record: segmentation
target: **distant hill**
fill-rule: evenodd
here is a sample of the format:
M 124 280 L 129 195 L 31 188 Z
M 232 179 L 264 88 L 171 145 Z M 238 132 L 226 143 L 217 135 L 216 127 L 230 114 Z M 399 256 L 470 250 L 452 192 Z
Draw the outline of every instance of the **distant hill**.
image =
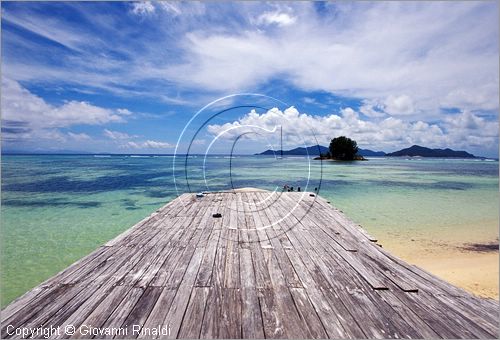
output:
M 320 145 L 315 145 L 317 146 L 311 146 L 306 148 L 302 147 L 295 148 L 290 150 L 283 150 L 283 155 L 304 155 L 317 156 L 321 154 L 322 153 L 326 153 L 328 152 L 328 148 Z M 267 150 L 263 152 L 255 155 L 279 155 L 281 154 L 281 150 Z
M 373 151 L 368 149 L 364 149 L 358 148 L 358 153 L 356 154 L 367 157 L 386 156 L 386 153 L 382 151 Z
M 290 150 L 283 150 L 283 155 L 301 155 L 318 156 L 321 154 L 325 154 L 329 152 L 329 148 L 321 145 L 317 145 L 315 146 L 311 146 L 306 148 L 302 147 L 295 148 Z M 374 151 L 366 149 L 358 149 L 358 155 L 365 156 L 384 156 L 386 153 L 379 151 Z M 263 152 L 255 155 L 281 155 L 280 150 L 267 150 Z
M 456 151 L 448 148 L 444 149 L 432 149 L 416 145 L 394 152 L 386 154 L 386 156 L 393 157 L 408 156 L 413 157 L 417 156 L 424 157 L 453 158 L 479 158 L 465 151 Z

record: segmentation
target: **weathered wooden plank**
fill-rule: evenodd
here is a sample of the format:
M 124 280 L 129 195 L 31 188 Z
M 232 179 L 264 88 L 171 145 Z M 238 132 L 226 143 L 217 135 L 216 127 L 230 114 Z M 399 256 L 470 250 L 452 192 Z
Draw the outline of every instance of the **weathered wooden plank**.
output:
M 117 334 L 113 334 L 113 332 L 104 332 L 107 330 L 118 329 L 122 329 L 124 323 L 131 311 L 145 291 L 141 288 L 131 288 L 129 292 L 116 308 L 113 312 L 100 328 L 105 331 L 101 334 L 94 335 L 94 338 L 104 339 L 108 339 L 116 337 L 121 338 L 125 336 L 125 333 Z
M 174 248 L 164 247 L 165 248 L 160 248 L 160 250 L 157 254 L 155 258 L 151 262 L 151 263 L 139 279 L 135 282 L 135 286 L 142 287 L 148 287 L 150 283 L 155 277 L 163 264 L 169 257 L 169 255 L 173 252 Z
M 127 317 L 124 322 L 123 328 L 127 330 L 126 334 L 123 338 L 129 339 L 138 337 L 139 333 L 145 323 L 156 303 L 162 291 L 160 287 L 147 287 L 136 304 L 132 309 Z
M 166 287 L 175 289 L 178 288 L 182 281 L 184 276 L 192 257 L 196 250 L 196 248 L 192 246 L 184 248 L 182 253 L 175 267 L 172 271 L 172 273 L 165 282 L 164 285 Z M 203 253 L 204 249 L 201 247 L 198 253 Z
M 100 328 L 111 314 L 113 313 L 119 304 L 120 304 L 131 288 L 126 286 L 116 286 L 106 295 L 99 305 L 90 311 L 90 312 L 82 322 L 78 322 L 73 315 L 66 320 L 64 324 L 73 324 L 76 328 L 76 333 L 70 338 L 89 338 L 89 334 L 83 334 L 82 330 L 87 333 L 90 327 Z M 86 311 L 79 312 L 80 315 L 84 316 Z M 78 326 L 86 325 L 86 328 L 82 329 Z
M 177 291 L 173 289 L 163 288 L 158 289 L 162 289 L 161 293 L 156 303 L 144 324 L 144 329 L 149 329 L 151 330 L 157 328 L 170 327 L 164 323 L 165 318 L 169 311 Z M 159 338 L 160 334 L 150 334 L 143 332 L 137 337 L 141 339 L 144 338 L 155 338 L 153 339 Z
M 103 286 L 93 287 L 95 289 L 89 289 L 89 287 L 84 287 L 79 295 L 71 300 L 71 304 L 67 304 L 62 308 L 48 320 L 44 323 L 43 327 L 47 328 L 60 326 L 62 330 L 69 325 L 76 327 L 78 327 L 85 319 L 101 302 L 112 291 L 112 286 L 108 284 Z M 65 338 L 70 337 L 62 331 L 60 334 L 55 333 L 49 338 Z
M 73 290 L 76 294 L 73 293 L 67 296 L 67 299 L 61 299 L 66 302 L 57 304 L 53 303 L 47 306 L 43 311 L 43 313 L 39 313 L 36 317 L 23 324 L 23 328 L 33 329 L 37 327 L 47 328 L 60 326 L 63 322 L 66 319 L 76 311 L 85 302 L 92 299 L 93 294 L 96 290 L 99 291 L 94 297 L 100 300 L 103 296 L 109 290 L 110 286 L 102 287 L 94 287 L 97 289 L 87 289 L 82 285 L 74 285 Z
M 19 312 L 12 315 L 4 321 L 2 322 L 1 335 L 2 338 L 8 338 L 7 327 L 11 326 L 15 328 L 21 327 L 22 325 L 35 318 L 40 317 L 44 318 L 49 316 L 57 310 L 62 305 L 63 305 L 79 292 L 80 287 L 71 287 L 66 285 L 62 285 L 55 288 L 56 289 L 51 290 L 35 303 L 26 307 L 22 308 Z
M 312 302 L 330 337 L 353 337 L 355 338 L 366 337 L 351 314 L 342 301 L 337 298 L 336 295 L 331 293 L 331 288 L 325 275 L 331 275 L 322 262 L 321 257 L 316 254 L 312 245 L 302 239 L 304 235 L 309 232 L 296 228 L 290 228 L 286 234 L 295 248 L 287 251 L 287 253 L 302 281 L 307 289 L 311 302 Z M 291 219 L 287 223 L 294 223 Z
M 220 330 L 221 321 L 222 305 L 222 290 L 221 286 L 217 286 L 209 288 L 204 316 L 201 327 L 200 338 L 209 339 L 222 338 Z
M 222 289 L 221 309 L 220 326 L 219 324 L 220 330 L 219 334 L 222 338 L 231 339 L 238 339 L 242 337 L 241 334 L 242 323 L 241 316 L 241 296 L 240 289 L 226 288 Z
M 267 235 L 265 229 L 269 227 L 268 225 L 264 224 L 259 213 L 262 209 L 261 200 L 255 193 L 250 193 L 249 198 L 256 208 L 252 212 L 253 220 L 253 224 L 257 234 L 259 242 L 261 247 L 266 248 L 270 248 L 271 246 Z
M 263 249 L 260 242 L 254 242 L 249 246 L 252 251 L 252 259 L 254 267 L 255 273 L 256 283 L 255 288 L 270 288 L 272 285 L 271 279 L 264 256 Z
M 117 283 L 120 285 L 125 285 L 134 286 L 147 271 L 157 257 L 161 256 L 164 249 L 159 247 L 149 247 L 140 252 L 141 258 L 133 267 L 129 269 L 125 276 Z M 120 267 L 116 267 L 117 269 Z
M 271 338 L 275 339 L 288 337 L 285 327 L 282 320 L 284 316 L 280 312 L 278 309 L 278 305 L 277 298 L 272 288 L 262 288 L 258 290 L 258 295 L 262 313 L 262 317 L 264 329 L 265 338 Z
M 256 288 L 256 282 L 252 259 L 252 254 L 250 249 L 240 249 L 240 271 L 242 290 L 241 289 L 242 297 L 242 338 L 264 338 L 262 316 Z
M 334 252 L 338 254 L 343 257 L 345 261 L 365 279 L 370 285 L 374 289 L 387 289 L 387 285 L 384 281 L 382 277 L 384 275 L 376 275 L 372 270 L 368 268 L 357 259 L 354 255 L 347 251 L 338 244 L 334 238 L 333 242 L 329 242 L 327 248 L 328 252 Z M 317 224 L 316 227 L 311 227 L 310 232 L 316 235 L 317 239 L 322 239 L 324 236 L 318 232 Z M 306 218 L 305 220 L 301 221 L 300 220 L 301 224 L 309 222 Z M 306 231 L 303 235 L 308 235 Z
M 304 319 L 301 319 L 294 303 L 290 292 L 286 284 L 274 250 L 267 250 L 268 266 L 273 286 L 272 289 L 276 298 L 277 312 L 283 317 L 278 321 L 283 323 L 287 336 L 294 338 L 310 338 L 311 336 L 307 325 Z
M 342 303 L 334 303 L 325 295 L 325 291 L 320 289 L 321 283 L 327 281 L 323 277 L 317 282 L 317 276 L 320 275 L 317 269 L 313 267 L 311 262 L 307 256 L 300 256 L 294 248 L 286 251 L 302 281 L 307 290 L 309 298 L 329 337 L 332 338 L 366 338 L 366 336 L 359 327 L 356 321 Z M 306 261 L 304 265 L 303 259 Z
M 201 330 L 204 313 L 208 295 L 209 293 L 209 287 L 194 287 L 189 300 L 187 309 L 183 319 L 182 324 L 179 331 L 178 338 L 186 338 L 190 339 L 195 338 L 199 338 Z
M 114 256 L 120 249 L 111 247 L 103 247 L 103 252 L 99 251 L 97 256 L 93 257 L 89 262 L 82 266 L 76 266 L 74 270 L 66 272 L 64 272 L 59 276 L 57 278 L 55 282 L 51 282 L 51 284 L 73 284 L 77 283 L 80 279 L 86 277 L 87 274 L 92 272 L 105 265 L 108 260 Z
M 185 231 L 178 241 L 172 239 L 172 242 L 176 242 L 178 246 L 182 247 L 190 245 L 191 246 L 198 246 L 198 243 L 202 235 L 203 230 L 206 226 L 201 224 L 203 220 L 205 223 L 211 215 L 210 200 L 204 197 L 200 199 L 199 207 L 193 212 L 194 218 L 190 221 L 188 225 L 184 227 Z
M 243 200 L 244 196 L 245 198 L 244 193 L 237 193 L 236 200 L 237 217 L 237 221 L 239 236 L 238 234 L 239 246 L 241 248 L 249 248 L 249 242 L 250 242 L 248 229 L 247 220 L 251 215 L 246 213 Z
M 402 319 L 414 325 L 414 329 L 417 329 L 420 334 L 422 338 L 438 338 L 442 337 L 417 314 L 407 305 L 398 299 L 392 291 L 388 290 L 380 290 L 376 291 L 377 296 L 378 295 L 397 312 Z
M 196 248 L 190 260 L 182 279 L 182 283 L 179 287 L 173 302 L 166 316 L 164 323 L 170 326 L 171 332 L 166 338 L 176 338 L 178 334 L 189 299 L 198 270 L 203 256 L 204 248 Z
M 56 289 L 58 286 L 49 286 L 47 287 L 37 286 L 15 300 L 1 311 L 1 323 L 5 325 L 8 324 L 12 317 L 17 314 L 22 312 L 22 310 L 27 310 L 30 306 L 34 306 L 44 297 L 48 294 L 51 294 L 52 290 Z
M 212 278 L 212 274 L 214 269 L 214 265 L 216 257 L 218 242 L 219 242 L 220 230 L 213 230 L 202 260 L 199 271 L 196 278 L 195 282 L 195 286 L 210 286 Z
M 328 337 L 325 329 L 317 313 L 308 297 L 305 288 L 295 288 L 291 287 L 290 290 L 291 293 L 298 312 L 301 318 L 307 326 L 309 330 L 309 336 L 316 339 L 318 338 L 323 339 Z
M 276 228 L 271 227 L 266 229 L 267 234 L 274 251 L 276 257 L 286 282 L 290 287 L 302 287 L 302 283 L 296 273 L 285 252 L 276 232 L 277 229 L 279 233 L 281 229 L 277 224 L 276 221 L 278 221 L 278 216 L 272 212 L 275 210 L 277 204 L 274 204 L 273 207 L 262 212 L 261 217 L 264 223 L 271 225 L 272 223 L 276 223 Z
M 239 247 L 237 241 L 229 240 L 228 239 L 226 249 L 225 267 L 224 276 L 224 281 L 223 288 L 240 288 L 240 279 L 239 256 Z

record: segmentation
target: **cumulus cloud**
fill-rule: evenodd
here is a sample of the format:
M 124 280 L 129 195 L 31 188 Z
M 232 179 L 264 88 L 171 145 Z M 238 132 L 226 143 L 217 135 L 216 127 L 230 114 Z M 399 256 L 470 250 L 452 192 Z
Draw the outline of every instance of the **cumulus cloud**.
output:
M 394 115 L 408 115 L 414 113 L 413 100 L 407 95 L 402 95 L 398 96 L 390 95 L 386 100 L 384 104 L 384 110 L 388 113 Z
M 83 101 L 68 101 L 60 105 L 52 105 L 48 103 L 40 97 L 32 93 L 15 81 L 4 77 L 2 79 L 2 101 L 1 105 L 2 113 L 2 128 L 5 128 L 3 132 L 2 137 L 7 140 L 37 138 L 44 138 L 49 139 L 52 137 L 57 140 L 63 139 L 62 134 L 56 132 L 58 128 L 65 128 L 76 125 L 101 125 L 107 123 L 125 122 L 124 116 L 130 115 L 130 111 L 126 110 L 116 110 L 99 107 Z M 84 134 L 74 134 L 72 133 L 67 135 L 76 140 L 85 138 Z
M 209 125 L 207 129 L 210 134 L 227 139 L 234 139 L 247 132 L 246 138 L 258 140 L 262 137 L 254 133 L 257 127 L 261 130 L 272 130 L 278 127 L 282 127 L 284 136 L 289 145 L 312 145 L 318 143 L 327 145 L 330 139 L 336 136 L 345 135 L 355 139 L 363 147 L 386 150 L 394 150 L 416 144 L 432 147 L 441 147 L 446 146 L 462 148 L 467 147 L 471 142 L 475 145 L 479 142 L 487 146 L 493 146 L 498 138 L 498 127 L 496 121 L 488 121 L 469 112 L 463 112 L 448 116 L 443 124 L 433 124 L 419 120 L 410 122 L 394 117 L 369 121 L 361 119 L 359 113 L 351 108 L 342 109 L 339 113 L 325 116 L 319 116 L 300 113 L 294 106 L 282 111 L 276 108 L 261 114 L 252 111 L 236 121 L 218 125 Z M 276 141 L 277 135 L 270 132 L 268 137 Z

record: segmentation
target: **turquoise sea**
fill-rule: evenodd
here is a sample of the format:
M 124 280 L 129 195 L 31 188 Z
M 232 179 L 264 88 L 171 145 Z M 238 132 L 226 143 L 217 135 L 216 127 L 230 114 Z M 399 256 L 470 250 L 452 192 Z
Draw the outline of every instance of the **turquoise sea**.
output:
M 17 297 L 125 230 L 176 196 L 178 192 L 228 189 L 232 187 L 255 187 L 272 190 L 286 184 L 311 191 L 318 187 L 321 195 L 329 200 L 380 240 L 411 249 L 417 244 L 424 252 L 449 247 L 459 247 L 470 242 L 493 242 L 498 240 L 499 196 L 498 161 L 438 159 L 371 158 L 367 161 L 346 163 L 314 161 L 304 157 L 286 157 L 282 159 L 260 156 L 236 156 L 231 158 L 222 156 L 176 158 L 173 170 L 173 156 L 15 155 L 3 155 L 2 160 L 1 235 L 1 305 L 5 305 Z

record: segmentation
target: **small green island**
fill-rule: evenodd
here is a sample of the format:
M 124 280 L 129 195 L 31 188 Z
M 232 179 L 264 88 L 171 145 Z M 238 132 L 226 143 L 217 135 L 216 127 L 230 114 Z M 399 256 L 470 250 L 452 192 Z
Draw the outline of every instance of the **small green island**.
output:
M 343 136 L 339 136 L 331 140 L 328 150 L 328 152 L 320 154 L 320 156 L 313 159 L 318 160 L 323 160 L 346 161 L 354 161 L 361 160 L 366 161 L 367 159 L 362 156 L 358 154 L 359 148 L 358 150 L 357 142 L 347 137 Z

